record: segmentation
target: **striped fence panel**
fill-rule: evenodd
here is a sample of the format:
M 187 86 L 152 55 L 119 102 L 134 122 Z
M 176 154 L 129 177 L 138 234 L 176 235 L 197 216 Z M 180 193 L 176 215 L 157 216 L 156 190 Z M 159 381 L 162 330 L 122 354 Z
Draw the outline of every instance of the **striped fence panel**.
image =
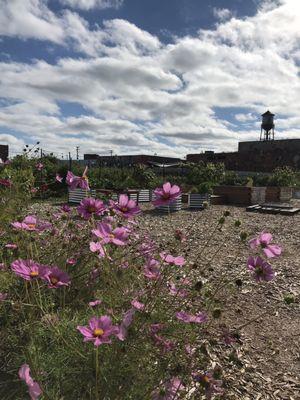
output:
M 155 208 L 160 212 L 164 213 L 175 212 L 180 211 L 182 208 L 182 202 L 181 195 L 179 198 L 172 202 L 168 205 L 164 205 L 158 206 Z
M 189 196 L 189 203 L 188 201 L 189 208 L 196 209 L 202 209 L 204 208 L 203 203 L 206 202 L 209 204 L 210 204 L 210 195 L 208 194 L 202 194 L 190 193 Z
M 141 189 L 139 192 L 139 202 L 142 203 L 146 203 L 151 201 L 151 191 L 148 189 Z
M 89 191 L 78 188 L 71 190 L 69 190 L 68 195 L 68 199 L 69 203 L 80 203 L 84 198 L 91 197 L 95 198 L 96 196 L 96 192 L 95 190 L 91 190 Z

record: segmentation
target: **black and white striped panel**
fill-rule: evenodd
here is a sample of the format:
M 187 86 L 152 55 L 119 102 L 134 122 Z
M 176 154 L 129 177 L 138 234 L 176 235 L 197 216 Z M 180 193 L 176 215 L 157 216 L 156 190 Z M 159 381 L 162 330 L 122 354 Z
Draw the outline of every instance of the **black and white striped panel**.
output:
M 150 202 L 151 200 L 151 193 L 149 189 L 141 189 L 139 192 L 139 202 L 142 203 Z
M 157 210 L 161 212 L 166 213 L 180 211 L 182 208 L 182 202 L 181 195 L 180 197 L 168 205 L 164 205 L 156 207 Z
M 199 209 L 203 209 L 204 208 L 203 203 L 206 202 L 209 204 L 210 204 L 210 195 L 206 194 L 198 194 L 192 193 L 190 194 L 189 195 L 189 208 Z
M 91 190 L 89 191 L 78 188 L 72 190 L 69 190 L 68 196 L 68 199 L 70 203 L 80 203 L 84 198 L 91 197 L 95 198 L 96 196 L 96 192 L 95 190 Z

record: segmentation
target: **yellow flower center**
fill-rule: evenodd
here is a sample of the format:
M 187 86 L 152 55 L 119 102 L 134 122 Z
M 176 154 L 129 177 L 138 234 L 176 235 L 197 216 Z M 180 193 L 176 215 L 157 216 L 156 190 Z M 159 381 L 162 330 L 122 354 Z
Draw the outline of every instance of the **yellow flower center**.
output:
M 204 382 L 206 383 L 210 383 L 210 380 L 208 376 L 204 376 L 203 379 Z
M 124 208 L 121 208 L 122 213 L 123 212 L 127 212 L 128 209 L 126 207 L 122 207 Z
M 30 223 L 32 224 L 27 224 L 30 229 L 35 229 L 36 225 L 37 224 Z
M 50 277 L 50 280 L 53 285 L 57 284 L 59 280 L 59 279 L 54 276 Z
M 35 277 L 39 275 L 38 271 L 31 271 L 30 274 L 31 277 Z
M 112 239 L 115 237 L 114 234 L 110 234 L 109 237 Z
M 88 207 L 88 212 L 90 213 L 94 213 L 96 210 L 96 208 L 92 206 Z
M 104 331 L 100 328 L 96 329 L 95 329 L 93 333 L 94 336 L 97 337 L 102 336 L 104 333 Z

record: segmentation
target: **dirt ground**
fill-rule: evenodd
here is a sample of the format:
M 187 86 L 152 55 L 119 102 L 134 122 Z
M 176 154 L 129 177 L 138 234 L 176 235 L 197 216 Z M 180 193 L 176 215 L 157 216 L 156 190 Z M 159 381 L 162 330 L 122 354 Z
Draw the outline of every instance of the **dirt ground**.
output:
M 253 400 L 267 399 L 293 400 L 300 399 L 300 237 L 300 213 L 293 216 L 272 215 L 246 212 L 244 208 L 229 206 L 212 206 L 204 211 L 193 211 L 185 210 L 169 215 L 158 215 L 146 206 L 141 221 L 142 226 L 147 227 L 163 246 L 168 246 L 168 238 L 175 229 L 181 229 L 188 234 L 187 244 L 182 251 L 188 260 L 195 263 L 201 269 L 205 264 L 210 267 L 205 269 L 203 279 L 226 277 L 234 283 L 240 278 L 242 285 L 229 298 L 221 288 L 217 294 L 221 300 L 225 298 L 224 323 L 234 329 L 246 324 L 241 330 L 240 346 L 236 346 L 229 356 L 220 348 L 216 359 L 223 359 L 224 377 L 227 387 L 225 399 Z M 275 280 L 265 284 L 258 284 L 251 278 L 246 266 L 248 256 L 251 252 L 247 241 L 240 254 L 236 253 L 238 234 L 234 224 L 234 220 L 240 220 L 242 224 L 239 230 L 247 232 L 250 238 L 263 231 L 272 233 L 274 242 L 284 247 L 282 256 L 271 262 L 276 274 Z M 221 232 L 215 229 L 216 222 L 227 209 L 231 214 Z M 214 231 L 205 251 L 201 251 L 201 257 L 197 254 Z M 218 251 L 218 245 L 223 245 L 222 250 Z M 289 299 L 294 302 L 287 305 Z M 215 257 L 210 261 L 216 251 Z M 253 318 L 255 322 L 249 323 Z

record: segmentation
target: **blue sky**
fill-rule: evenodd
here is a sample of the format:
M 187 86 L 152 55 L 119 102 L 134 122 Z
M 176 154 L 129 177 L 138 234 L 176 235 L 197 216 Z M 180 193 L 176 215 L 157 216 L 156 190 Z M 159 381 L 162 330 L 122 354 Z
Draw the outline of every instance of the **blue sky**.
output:
M 277 138 L 300 137 L 299 101 L 300 97 L 299 69 L 300 59 L 300 2 L 296 0 L 52 0 L 0 0 L 0 143 L 9 143 L 12 155 L 22 151 L 24 144 L 39 140 L 46 151 L 53 151 L 60 155 L 69 151 L 75 155 L 75 147 L 79 146 L 81 155 L 85 152 L 107 154 L 112 150 L 117 154 L 155 153 L 175 156 L 207 150 L 226 151 L 235 150 L 239 140 L 256 140 L 259 136 L 260 114 L 269 108 L 276 114 Z

